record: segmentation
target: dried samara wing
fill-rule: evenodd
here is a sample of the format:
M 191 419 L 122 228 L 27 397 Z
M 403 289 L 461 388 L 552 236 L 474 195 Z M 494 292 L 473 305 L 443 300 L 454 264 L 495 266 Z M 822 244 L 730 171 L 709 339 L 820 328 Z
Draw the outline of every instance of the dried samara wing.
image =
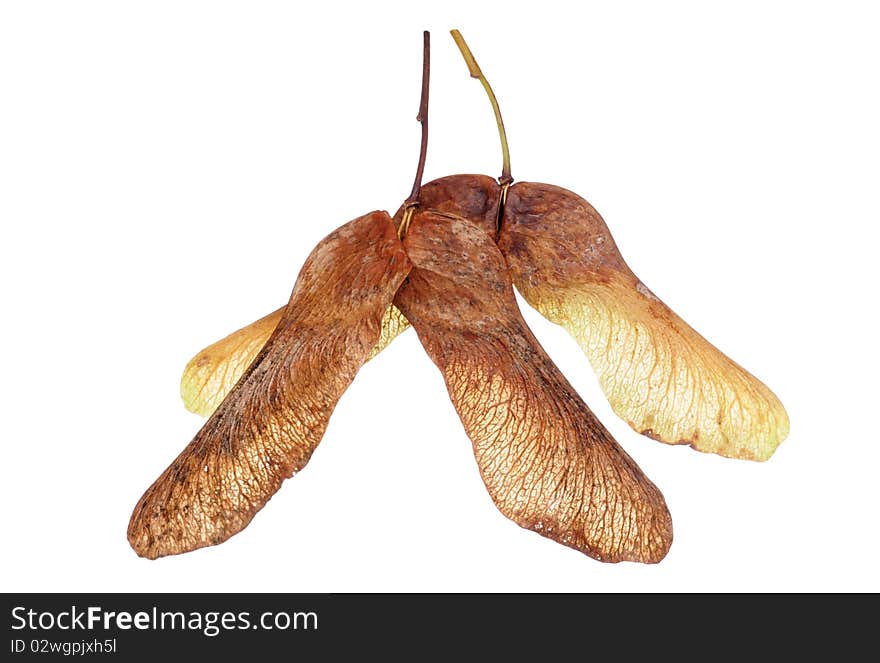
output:
M 564 327 L 578 342 L 589 359 L 615 412 L 638 432 L 670 444 L 688 444 L 698 450 L 740 459 L 767 460 L 789 432 L 789 419 L 778 398 L 765 385 L 709 343 L 660 300 L 631 271 L 622 258 L 603 219 L 589 203 L 570 191 L 552 185 L 522 182 L 509 188 L 497 240 L 518 290 L 528 302 L 550 320 Z
M 389 214 L 375 211 L 342 226 L 319 243 L 304 264 L 288 304 L 265 345 L 194 439 L 146 492 L 134 509 L 128 529 L 129 542 L 139 555 L 151 558 L 180 553 L 221 542 L 243 529 L 286 479 L 303 468 L 321 439 L 335 405 L 382 335 L 382 318 L 410 267 Z
M 473 444 L 477 464 L 490 495 L 503 514 L 520 525 L 602 561 L 659 562 L 672 542 L 672 521 L 661 493 L 607 432 L 541 348 L 519 313 L 503 257 L 488 235 L 472 223 L 450 214 L 430 212 L 416 213 L 403 242 L 414 268 L 394 301 L 414 327 L 424 348 L 443 374 L 452 401 Z

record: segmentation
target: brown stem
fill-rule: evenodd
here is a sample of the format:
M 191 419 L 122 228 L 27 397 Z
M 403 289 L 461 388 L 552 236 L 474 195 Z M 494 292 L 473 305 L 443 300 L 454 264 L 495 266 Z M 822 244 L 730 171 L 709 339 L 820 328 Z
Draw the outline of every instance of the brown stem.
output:
M 428 136 L 428 116 L 429 94 L 430 64 L 430 34 L 427 30 L 423 32 L 423 63 L 421 93 L 419 109 L 417 119 L 421 124 L 421 143 L 419 159 L 413 187 L 410 195 L 405 202 L 405 206 L 413 206 L 417 201 L 419 196 L 427 154 Z

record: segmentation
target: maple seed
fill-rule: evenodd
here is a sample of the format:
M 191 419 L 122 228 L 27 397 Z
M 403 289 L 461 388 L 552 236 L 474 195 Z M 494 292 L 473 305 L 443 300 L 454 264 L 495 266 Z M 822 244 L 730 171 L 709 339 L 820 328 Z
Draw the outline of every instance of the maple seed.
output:
M 788 417 L 773 392 L 702 338 L 647 288 L 625 264 L 601 216 L 578 195 L 553 185 L 513 181 L 505 129 L 495 95 L 460 33 L 452 31 L 472 76 L 480 80 L 491 101 L 502 143 L 502 176 L 496 181 L 484 175 L 454 175 L 421 185 L 427 150 L 429 39 L 425 32 L 422 88 L 418 118 L 423 135 L 413 191 L 393 218 L 380 211 L 351 222 L 326 238 L 307 260 L 288 305 L 204 349 L 188 364 L 180 385 L 188 408 L 206 414 L 220 405 L 190 445 L 141 498 L 129 526 L 129 541 L 139 554 L 155 558 L 221 542 L 244 527 L 288 476 L 302 468 L 319 442 L 335 404 L 360 367 L 412 323 L 425 350 L 443 374 L 450 397 L 471 440 L 481 476 L 498 510 L 516 523 L 602 561 L 659 562 L 672 543 L 672 522 L 662 494 L 607 432 L 543 350 L 519 313 L 512 287 L 548 319 L 565 327 L 585 350 L 616 413 L 649 438 L 734 458 L 766 460 L 788 433 Z
M 334 231 L 316 246 L 303 266 L 286 307 L 233 334 L 200 353 L 185 370 L 181 391 L 187 404 L 204 411 L 221 402 L 197 435 L 140 499 L 133 512 L 128 529 L 128 541 L 138 554 L 152 559 L 217 544 L 242 530 L 280 487 L 281 483 L 305 466 L 322 437 L 336 404 L 374 348 L 402 324 L 391 300 L 411 268 L 398 235 L 398 224 L 383 210 L 357 218 Z M 429 74 L 429 34 L 425 32 L 422 88 L 419 118 L 423 128 L 419 164 L 408 208 L 418 197 L 427 148 L 427 93 Z M 229 391 L 227 374 L 244 371 Z M 261 347 L 252 362 L 244 359 Z
M 762 461 L 768 459 L 789 433 L 789 421 L 782 404 L 769 388 L 709 343 L 657 297 L 636 276 L 624 262 L 601 216 L 582 197 L 553 185 L 521 182 L 511 187 L 506 201 L 498 243 L 518 290 L 529 303 L 551 321 L 564 327 L 584 350 L 615 413 L 642 434 L 670 444 L 689 444 L 695 449 L 734 458 Z
M 373 212 L 342 226 L 319 243 L 307 259 L 279 323 L 253 363 L 188 446 L 146 492 L 133 510 L 128 530 L 128 541 L 139 555 L 150 558 L 181 553 L 220 543 L 243 529 L 278 489 L 283 481 L 303 469 L 322 437 L 332 411 L 381 335 L 381 319 L 410 266 L 388 212 Z
M 426 351 L 443 374 L 452 401 L 473 444 L 475 457 L 488 492 L 501 512 L 516 523 L 602 561 L 660 562 L 672 543 L 672 522 L 662 495 L 600 423 L 542 349 L 519 313 L 504 259 L 490 237 L 466 219 L 426 210 L 415 214 L 403 244 L 414 267 L 395 297 L 395 304 L 412 323 Z

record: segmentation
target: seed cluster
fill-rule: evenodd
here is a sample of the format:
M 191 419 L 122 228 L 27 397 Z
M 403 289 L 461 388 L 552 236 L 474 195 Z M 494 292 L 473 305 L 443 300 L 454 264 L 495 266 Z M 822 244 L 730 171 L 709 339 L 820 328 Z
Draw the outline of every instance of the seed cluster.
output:
M 286 479 L 302 469 L 320 441 L 336 403 L 364 363 L 384 349 L 411 325 L 445 380 L 449 394 L 473 446 L 481 476 L 498 509 L 515 523 L 602 561 L 659 562 L 672 543 L 672 522 L 662 494 L 610 435 L 544 351 L 517 309 L 514 286 L 531 306 L 569 332 L 583 348 L 615 412 L 641 434 L 656 440 L 738 459 L 767 460 L 788 434 L 788 418 L 778 398 L 762 383 L 710 344 L 653 294 L 627 266 L 600 214 L 576 193 L 548 184 L 512 181 L 503 124 L 492 92 L 460 34 L 453 32 L 474 77 L 480 78 L 493 100 L 506 163 L 499 181 L 484 175 L 452 175 L 421 185 L 427 141 L 428 39 L 419 117 L 424 131 L 414 191 L 393 218 L 386 212 L 373 212 L 343 225 L 319 243 L 306 260 L 288 304 L 198 353 L 185 368 L 180 388 L 187 408 L 209 417 L 200 432 L 136 504 L 127 533 L 135 552 L 150 559 L 219 543 L 243 529 Z

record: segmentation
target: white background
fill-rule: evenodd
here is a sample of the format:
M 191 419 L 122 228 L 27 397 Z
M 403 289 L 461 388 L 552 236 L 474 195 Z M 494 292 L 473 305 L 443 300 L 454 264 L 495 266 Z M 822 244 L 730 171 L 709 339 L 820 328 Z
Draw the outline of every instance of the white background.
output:
M 877 556 L 878 388 L 877 325 L 880 153 L 877 17 L 869 3 L 731 3 L 723 10 L 705 3 L 498 3 L 450 2 L 397 4 L 162 2 L 4 3 L 0 15 L 0 275 L 3 285 L 2 590 L 333 591 L 568 591 L 879 590 Z M 199 348 L 283 304 L 310 248 L 336 226 L 373 209 L 394 210 L 409 192 L 417 155 L 421 29 L 432 29 L 431 141 L 426 179 L 458 172 L 499 173 L 500 157 L 491 109 L 446 32 L 459 26 L 498 93 L 509 131 L 515 178 L 560 184 L 588 198 L 604 215 L 629 264 L 652 289 L 702 333 L 774 389 L 791 415 L 791 436 L 765 465 L 727 460 L 641 438 L 613 415 L 576 343 L 527 307 L 523 312 L 548 351 L 606 425 L 664 493 L 675 521 L 675 543 L 659 566 L 601 564 L 512 524 L 496 511 L 481 483 L 469 444 L 437 372 L 411 331 L 363 369 L 342 399 L 308 468 L 286 484 L 244 532 L 220 546 L 154 562 L 138 559 L 125 540 L 129 513 L 139 496 L 200 428 L 202 419 L 183 410 L 178 394 L 179 372 Z

